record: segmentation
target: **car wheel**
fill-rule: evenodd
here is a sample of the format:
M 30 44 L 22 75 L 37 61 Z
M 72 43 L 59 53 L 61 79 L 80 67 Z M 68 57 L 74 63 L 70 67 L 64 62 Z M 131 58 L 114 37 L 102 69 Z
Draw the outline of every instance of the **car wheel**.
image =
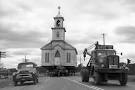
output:
M 37 81 L 35 78 L 33 81 L 34 86 L 35 84 L 36 86 Z
M 39 80 L 37 78 L 37 83 L 39 83 Z
M 23 85 L 25 83 L 21 81 L 20 84 Z

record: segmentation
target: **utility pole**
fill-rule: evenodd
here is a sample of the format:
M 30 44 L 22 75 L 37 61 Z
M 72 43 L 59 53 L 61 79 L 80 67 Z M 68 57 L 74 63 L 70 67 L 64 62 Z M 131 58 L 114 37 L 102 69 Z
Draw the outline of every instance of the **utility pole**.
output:
M 103 45 L 105 45 L 105 33 L 101 34 L 103 35 Z
M 7 52 L 4 52 L 0 51 L 0 65 L 3 65 L 2 64 L 1 59 L 4 58 L 6 58 L 6 54 L 5 53 Z M 1 67 L 3 66 L 0 66 Z
M 1 56 L 2 52 L 0 50 L 0 63 L 1 65 L 1 60 L 2 54 Z
M 24 62 L 26 63 L 28 60 L 25 54 Z
M 1 61 L 2 56 L 2 52 L 0 50 L 0 68 L 2 68 L 3 67 Z
M 27 62 L 26 58 L 26 54 L 25 56 L 25 58 L 24 62 Z

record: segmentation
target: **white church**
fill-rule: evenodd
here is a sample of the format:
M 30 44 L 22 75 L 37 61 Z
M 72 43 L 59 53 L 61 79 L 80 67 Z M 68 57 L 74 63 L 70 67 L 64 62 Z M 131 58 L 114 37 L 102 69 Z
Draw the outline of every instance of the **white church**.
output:
M 41 58 L 41 62 L 42 66 L 47 67 L 56 66 L 60 66 L 58 65 L 62 66 L 73 67 L 71 66 L 76 67 L 77 65 L 77 52 L 76 48 L 69 44 L 65 41 L 65 34 L 66 30 L 63 25 L 64 19 L 60 14 L 60 7 L 58 7 L 59 10 L 57 15 L 54 17 L 54 21 L 55 23 L 53 28 L 51 28 L 52 30 L 52 39 L 48 44 L 44 45 L 41 49 L 42 54 Z

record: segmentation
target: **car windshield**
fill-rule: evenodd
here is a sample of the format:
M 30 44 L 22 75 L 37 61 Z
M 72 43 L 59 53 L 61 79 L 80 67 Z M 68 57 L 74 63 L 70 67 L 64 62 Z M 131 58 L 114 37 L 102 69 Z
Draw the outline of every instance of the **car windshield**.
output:
M 21 68 L 33 68 L 33 64 L 28 64 L 24 65 L 26 64 L 22 65 L 21 64 Z
M 34 64 L 30 63 L 22 63 L 18 65 L 18 69 L 22 69 L 29 68 L 34 68 Z

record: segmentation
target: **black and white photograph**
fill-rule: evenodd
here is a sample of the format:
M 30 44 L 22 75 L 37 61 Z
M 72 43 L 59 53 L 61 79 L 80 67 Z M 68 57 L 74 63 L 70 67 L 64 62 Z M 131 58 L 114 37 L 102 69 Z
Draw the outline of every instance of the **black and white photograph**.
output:
M 135 90 L 135 0 L 0 0 L 0 90 Z

